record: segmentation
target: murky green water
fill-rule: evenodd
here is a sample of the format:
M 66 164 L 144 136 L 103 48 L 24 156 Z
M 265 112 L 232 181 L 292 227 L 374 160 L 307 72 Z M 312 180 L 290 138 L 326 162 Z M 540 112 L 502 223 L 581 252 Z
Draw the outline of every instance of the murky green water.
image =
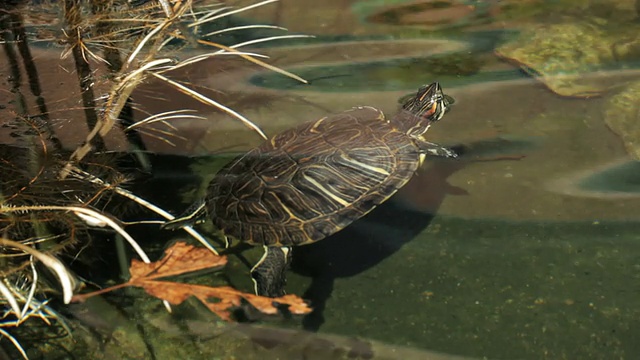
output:
M 418 209 L 412 191 L 434 191 L 420 188 L 420 184 L 442 185 L 431 173 L 448 173 L 446 162 L 436 164 L 418 174 L 417 179 L 395 197 L 343 231 L 316 244 L 296 248 L 287 291 L 302 295 L 316 304 L 316 312 L 302 319 L 262 319 L 272 326 L 309 330 L 357 338 L 475 358 L 629 358 L 640 350 L 633 340 L 637 327 L 638 312 L 635 305 L 640 266 L 637 253 L 640 247 L 637 223 L 631 219 L 602 221 L 588 216 L 566 220 L 502 219 L 496 216 L 466 217 Z M 246 288 L 252 286 L 246 275 L 246 267 L 236 259 L 227 270 L 233 285 Z M 441 188 L 429 202 L 418 203 L 424 208 L 447 204 L 447 197 Z M 293 355 L 300 351 L 295 342 L 282 341 Z M 245 254 L 250 261 L 256 261 L 262 253 L 258 249 Z M 203 163 L 220 164 L 226 162 L 225 158 L 198 162 L 200 170 Z M 427 358 L 426 352 L 397 357 Z M 480 206 L 467 199 L 469 206 Z
M 308 85 L 258 67 L 205 61 L 173 75 L 210 93 L 216 100 L 245 115 L 271 135 L 303 122 L 362 105 L 376 106 L 389 115 L 396 111 L 399 99 L 427 83 L 439 80 L 445 92 L 456 100 L 449 114 L 426 134 L 429 141 L 465 149 L 459 160 L 428 160 L 413 179 L 390 200 L 344 230 L 315 244 L 295 248 L 286 291 L 308 299 L 315 310 L 310 316 L 259 316 L 239 326 L 224 324 L 195 301 L 179 306 L 168 316 L 159 301 L 137 290 L 105 296 L 111 304 L 95 302 L 68 315 L 79 323 L 76 336 L 105 358 L 265 359 L 459 359 L 633 359 L 640 358 L 638 297 L 640 293 L 640 98 L 639 85 L 640 23 L 636 1 L 381 1 L 332 0 L 323 2 L 283 0 L 236 16 L 215 29 L 258 22 L 286 27 L 294 34 L 314 34 L 318 37 L 262 44 L 252 50 L 269 56 L 269 62 L 311 81 Z M 153 171 L 143 183 L 131 185 L 136 192 L 179 214 L 226 161 L 261 142 L 257 135 L 224 113 L 215 112 L 156 81 L 148 80 L 134 93 L 135 116 L 190 107 L 209 120 L 175 122 L 173 145 L 147 134 L 143 140 L 153 156 Z M 247 265 L 260 259 L 261 248 L 231 257 L 225 271 L 200 278 L 217 285 L 229 284 L 245 291 L 253 291 Z M 135 231 L 158 256 L 168 240 L 185 236 L 145 227 Z M 242 34 L 212 39 L 229 45 L 281 31 L 252 29 Z M 58 62 L 59 49 L 33 48 L 37 58 Z M 62 85 L 64 74 L 52 73 L 50 78 Z M 94 334 L 109 334 L 98 347 Z M 59 85 L 43 93 L 54 98 Z M 204 231 L 221 243 L 206 225 Z

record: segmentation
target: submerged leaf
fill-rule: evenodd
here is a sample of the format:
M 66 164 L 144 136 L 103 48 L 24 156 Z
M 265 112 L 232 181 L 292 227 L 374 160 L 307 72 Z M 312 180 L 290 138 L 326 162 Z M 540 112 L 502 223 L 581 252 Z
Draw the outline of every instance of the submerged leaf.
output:
M 130 282 L 133 283 L 140 281 L 184 274 L 207 269 L 212 269 L 225 266 L 227 262 L 226 257 L 213 254 L 210 250 L 204 248 L 200 248 L 181 242 L 177 242 L 165 251 L 165 255 L 162 260 L 152 263 L 146 263 L 133 259 L 131 264 L 130 271 L 131 277 Z
M 181 242 L 177 242 L 165 251 L 165 256 L 157 262 L 147 263 L 133 259 L 130 267 L 131 279 L 126 283 L 91 293 L 75 296 L 74 301 L 80 301 L 89 297 L 127 286 L 136 286 L 142 288 L 151 295 L 175 305 L 180 304 L 193 295 L 211 311 L 227 321 L 231 320 L 230 308 L 240 306 L 243 299 L 260 311 L 267 314 L 275 314 L 279 311 L 276 304 L 288 305 L 291 314 L 305 314 L 311 312 L 311 308 L 300 298 L 294 295 L 287 295 L 276 298 L 270 298 L 243 292 L 228 286 L 212 287 L 202 285 L 181 283 L 170 281 L 158 280 L 165 277 L 180 275 L 196 271 L 221 267 L 227 263 L 226 257 L 213 254 L 211 251 Z
M 151 295 L 167 301 L 172 304 L 177 305 L 181 303 L 191 296 L 195 297 L 199 300 L 211 311 L 227 321 L 231 320 L 229 309 L 241 305 L 241 300 L 244 299 L 260 311 L 266 314 L 276 314 L 278 310 L 275 305 L 276 303 L 289 305 L 289 310 L 294 314 L 305 314 L 310 312 L 311 310 L 301 298 L 293 295 L 288 295 L 277 298 L 272 298 L 264 297 L 242 292 L 231 287 L 226 286 L 220 287 L 211 287 L 199 285 L 160 281 L 145 281 L 141 286 Z

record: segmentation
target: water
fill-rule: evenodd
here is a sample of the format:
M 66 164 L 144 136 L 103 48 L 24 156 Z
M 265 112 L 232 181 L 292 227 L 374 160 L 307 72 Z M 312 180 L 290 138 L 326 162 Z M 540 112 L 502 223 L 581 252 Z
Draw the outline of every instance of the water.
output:
M 466 150 L 460 160 L 428 160 L 414 178 L 389 201 L 341 232 L 315 244 L 296 248 L 286 290 L 310 300 L 315 310 L 309 317 L 259 316 L 254 324 L 224 325 L 195 300 L 179 306 L 168 316 L 159 301 L 137 290 L 106 298 L 113 304 L 94 300 L 70 311 L 70 319 L 110 339 L 100 348 L 90 334 L 79 335 L 92 351 L 114 358 L 235 358 L 514 359 L 634 359 L 640 357 L 638 301 L 640 266 L 638 147 L 640 124 L 636 87 L 639 34 L 635 1 L 585 3 L 579 7 L 572 1 L 339 1 L 282 1 L 238 15 L 217 28 L 259 22 L 287 27 L 294 34 L 316 34 L 316 39 L 298 39 L 262 44 L 252 50 L 270 56 L 269 62 L 310 80 L 309 85 L 240 61 L 207 60 L 171 73 L 172 78 L 191 84 L 252 120 L 270 135 L 300 123 L 362 105 L 376 106 L 390 116 L 398 109 L 398 100 L 425 84 L 438 80 L 456 104 L 427 134 L 429 141 Z M 259 136 L 231 117 L 215 111 L 158 80 L 146 80 L 134 91 L 136 121 L 151 113 L 191 108 L 209 119 L 174 121 L 175 129 L 161 128 L 184 138 L 154 132 L 174 143 L 145 135 L 144 144 L 152 156 L 152 177 L 131 189 L 175 213 L 181 212 L 226 161 L 261 142 Z M 225 271 L 199 280 L 252 292 L 247 265 L 233 255 Z M 573 41 L 574 33 L 552 42 L 544 39 L 518 42 L 518 34 L 555 25 L 574 26 L 577 35 L 591 34 L 590 26 L 598 26 L 602 34 Z M 155 226 L 131 230 L 157 258 L 170 238 L 184 238 L 183 234 L 159 232 Z M 213 39 L 229 45 L 257 37 L 277 35 L 281 30 L 256 29 Z M 58 87 L 44 86 L 44 97 L 69 109 L 79 94 L 60 94 Z M 55 127 L 68 148 L 83 140 L 84 132 L 64 129 L 67 114 Z M 33 47 L 33 52 L 43 64 L 58 64 L 59 48 Z M 74 72 L 42 71 L 41 78 L 74 85 Z M 120 134 L 107 138 L 107 148 L 123 151 L 125 142 Z M 246 263 L 252 264 L 261 257 L 261 248 L 242 253 Z M 106 326 L 102 319 L 116 319 Z

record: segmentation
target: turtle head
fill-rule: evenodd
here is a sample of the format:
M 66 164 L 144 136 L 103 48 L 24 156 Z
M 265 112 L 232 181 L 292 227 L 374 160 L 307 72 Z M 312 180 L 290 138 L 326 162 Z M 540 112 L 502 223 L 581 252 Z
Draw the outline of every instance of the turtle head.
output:
M 437 81 L 431 84 L 420 88 L 415 96 L 407 101 L 403 104 L 399 120 L 400 126 L 408 135 L 413 137 L 420 136 L 426 132 L 432 123 L 441 119 L 449 106 L 449 102 L 443 93 L 441 87 Z

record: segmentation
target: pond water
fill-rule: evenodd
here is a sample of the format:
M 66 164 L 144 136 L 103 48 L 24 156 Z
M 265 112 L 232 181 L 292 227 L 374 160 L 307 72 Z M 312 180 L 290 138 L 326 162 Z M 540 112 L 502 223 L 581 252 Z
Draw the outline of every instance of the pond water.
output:
M 113 334 L 99 352 L 106 358 L 272 359 L 639 359 L 640 311 L 637 306 L 640 293 L 640 101 L 640 12 L 635 1 L 326 0 L 282 0 L 227 18 L 220 28 L 258 23 L 286 27 L 290 33 L 316 36 L 263 43 L 250 50 L 270 56 L 268 62 L 307 79 L 308 85 L 258 66 L 221 63 L 213 58 L 176 72 L 174 77 L 209 92 L 218 101 L 249 118 L 270 135 L 311 120 L 359 106 L 376 106 L 392 117 L 401 98 L 415 93 L 419 87 L 437 80 L 455 102 L 449 112 L 425 135 L 429 141 L 464 150 L 458 159 L 428 158 L 408 184 L 389 200 L 339 233 L 314 244 L 294 248 L 286 291 L 309 300 L 314 310 L 309 316 L 258 316 L 238 325 L 224 324 L 195 301 L 166 313 L 160 301 L 139 291 L 126 292 L 126 302 L 114 294 L 90 301 L 70 312 L 85 324 Z M 152 154 L 152 173 L 145 182 L 132 185 L 133 191 L 178 214 L 197 198 L 213 175 L 231 158 L 261 143 L 258 135 L 227 115 L 211 110 L 160 81 L 148 79 L 136 89 L 134 118 L 177 109 L 195 109 L 210 120 L 175 121 L 171 146 L 156 137 L 143 136 L 144 145 Z M 261 249 L 253 248 L 230 258 L 223 272 L 208 276 L 213 285 L 228 284 L 250 293 L 253 288 L 247 266 L 262 257 Z M 186 237 L 151 227 L 131 231 L 159 256 L 169 240 Z M 213 39 L 227 45 L 283 33 L 278 29 L 251 29 Z M 60 49 L 33 48 L 39 59 L 56 62 Z M 202 231 L 220 245 L 220 237 L 205 224 Z M 113 321 L 106 329 L 95 324 L 97 318 Z M 247 5 L 253 1 L 230 1 L 233 6 Z M 70 142 L 85 135 L 66 134 Z

